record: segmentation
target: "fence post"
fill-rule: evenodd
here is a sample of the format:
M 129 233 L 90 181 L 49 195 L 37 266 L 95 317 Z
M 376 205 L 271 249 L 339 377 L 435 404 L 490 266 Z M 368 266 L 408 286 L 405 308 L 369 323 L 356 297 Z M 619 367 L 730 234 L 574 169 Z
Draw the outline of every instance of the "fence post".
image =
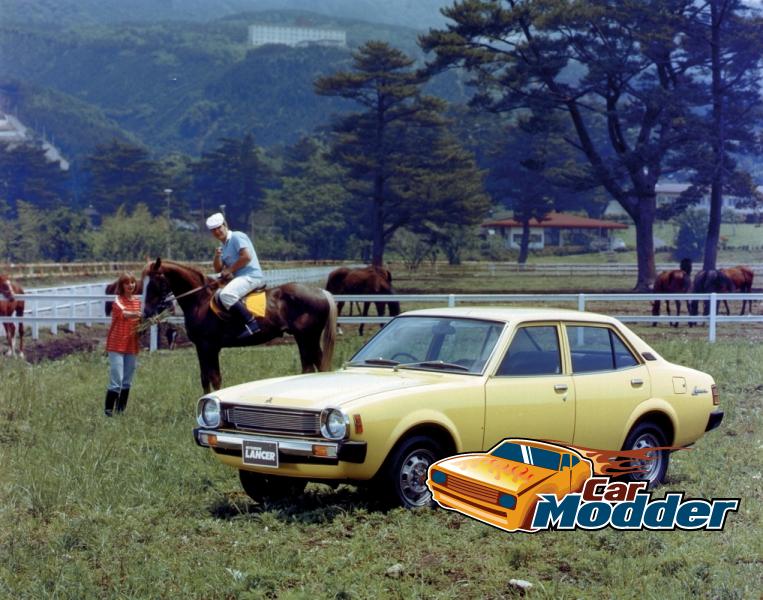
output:
M 52 323 L 50 328 L 51 334 L 56 335 L 58 334 L 58 323 L 55 319 Z M 52 316 L 57 319 L 58 316 L 58 305 L 54 303 L 52 309 Z
M 454 294 L 449 294 L 448 299 L 448 307 L 455 307 L 456 305 L 456 298 Z
M 578 310 L 581 311 L 585 311 L 585 294 L 581 293 L 579 294 L 578 295 Z
M 74 300 L 70 300 L 70 315 L 72 319 L 69 323 L 69 328 L 71 332 L 76 332 L 76 324 L 74 320 L 76 316 L 76 303 Z M 71 288 L 68 288 L 69 294 L 74 296 L 75 291 Z
M 39 340 L 39 321 L 34 321 L 32 325 L 32 340 Z M 39 317 L 38 302 L 39 301 L 33 300 L 32 314 L 33 318 Z
M 716 301 L 717 296 L 716 293 L 711 293 L 710 296 L 709 319 L 710 318 L 708 330 L 709 332 L 709 342 L 712 343 L 716 341 L 716 324 L 717 308 Z
M 150 338 L 149 351 L 152 352 L 156 351 L 158 347 L 158 326 L 155 324 L 150 326 Z

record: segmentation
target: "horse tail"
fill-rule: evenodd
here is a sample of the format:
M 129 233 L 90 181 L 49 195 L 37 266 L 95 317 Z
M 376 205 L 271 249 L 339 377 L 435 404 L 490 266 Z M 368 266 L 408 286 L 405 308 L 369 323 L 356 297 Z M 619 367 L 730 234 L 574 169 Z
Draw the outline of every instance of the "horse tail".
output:
M 327 321 L 324 325 L 321 341 L 322 351 L 322 356 L 321 363 L 319 367 L 319 371 L 328 371 L 331 367 L 336 339 L 337 317 L 337 306 L 332 294 L 323 288 L 322 291 L 329 305 L 329 312 Z

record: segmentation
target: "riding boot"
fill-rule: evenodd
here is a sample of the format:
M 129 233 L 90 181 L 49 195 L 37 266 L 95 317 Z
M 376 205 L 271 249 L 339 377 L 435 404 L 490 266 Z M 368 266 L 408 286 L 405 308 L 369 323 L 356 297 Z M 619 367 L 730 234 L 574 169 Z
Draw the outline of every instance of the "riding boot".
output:
M 244 326 L 242 331 L 236 338 L 240 340 L 245 339 L 257 333 L 260 329 L 256 319 L 240 299 L 229 308 L 230 312 L 235 315 L 243 322 Z
M 116 405 L 116 413 L 118 414 L 124 412 L 128 399 L 130 388 L 122 388 L 119 395 Z
M 119 392 L 111 390 L 107 390 L 105 400 L 105 411 L 104 409 L 105 416 L 110 417 L 112 416 L 115 403 L 119 397 Z

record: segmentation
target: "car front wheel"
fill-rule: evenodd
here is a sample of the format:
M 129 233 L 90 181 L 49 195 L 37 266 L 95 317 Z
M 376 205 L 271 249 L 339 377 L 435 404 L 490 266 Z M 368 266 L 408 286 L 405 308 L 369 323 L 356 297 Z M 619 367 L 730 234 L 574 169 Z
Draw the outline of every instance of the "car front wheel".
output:
M 433 505 L 431 493 L 426 484 L 429 466 L 443 456 L 442 446 L 434 440 L 425 436 L 414 436 L 401 443 L 393 453 L 387 467 L 384 480 L 386 494 L 389 498 L 405 508 L 415 508 Z
M 644 451 L 648 455 L 642 459 L 637 458 L 631 461 L 629 465 L 637 467 L 639 471 L 628 474 L 626 478 L 631 481 L 647 481 L 649 489 L 664 481 L 668 466 L 669 450 L 655 450 L 649 453 L 648 449 L 667 446 L 665 435 L 660 427 L 650 422 L 646 422 L 638 425 L 630 431 L 622 450 L 635 451 Z

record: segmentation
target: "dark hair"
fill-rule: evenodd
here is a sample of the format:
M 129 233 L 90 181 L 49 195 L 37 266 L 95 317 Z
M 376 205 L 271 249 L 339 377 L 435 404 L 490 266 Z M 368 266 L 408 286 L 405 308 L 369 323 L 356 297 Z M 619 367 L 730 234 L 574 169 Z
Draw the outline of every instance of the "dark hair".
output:
M 127 283 L 132 282 L 137 285 L 137 281 L 135 277 L 131 272 L 125 271 L 119 277 L 117 281 L 116 294 L 120 296 L 125 295 L 125 287 Z

